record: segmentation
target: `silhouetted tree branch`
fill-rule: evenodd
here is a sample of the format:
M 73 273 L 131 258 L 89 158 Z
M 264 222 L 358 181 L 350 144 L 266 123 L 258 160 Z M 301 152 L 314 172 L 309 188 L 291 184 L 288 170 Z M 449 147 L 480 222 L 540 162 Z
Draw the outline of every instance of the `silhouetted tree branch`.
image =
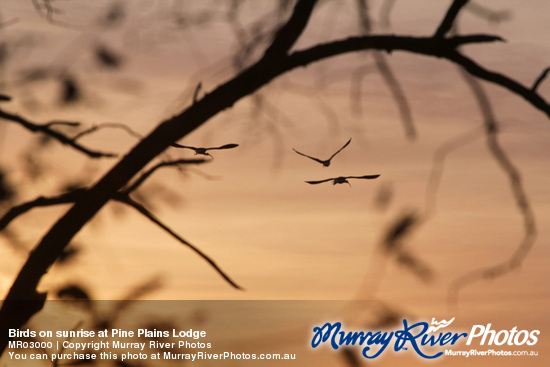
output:
M 155 224 L 165 231 L 184 245 L 188 247 L 196 253 L 207 262 L 232 286 L 237 289 L 243 289 L 238 285 L 209 257 L 189 242 L 184 239 L 152 214 L 152 213 L 141 204 L 132 199 L 127 193 L 116 194 L 114 199 L 133 208 L 143 215 Z
M 532 92 L 536 92 L 537 89 L 547 76 L 550 71 L 550 67 L 549 67 L 545 69 L 536 80 L 531 88 Z
M 426 187 L 426 200 L 424 216 L 428 217 L 434 215 L 436 210 L 436 206 L 437 196 L 447 156 L 452 152 L 482 137 L 483 130 L 479 127 L 477 127 L 458 136 L 452 138 L 440 145 L 436 150 L 433 156 L 432 166 Z
M 56 196 L 52 197 L 40 197 L 36 199 L 13 207 L 0 218 L 0 231 L 4 230 L 11 222 L 19 216 L 24 214 L 30 210 L 39 207 L 55 206 L 56 205 L 73 203 L 85 193 L 87 189 L 79 189 Z
M 208 161 L 204 159 L 180 159 L 178 160 L 161 162 L 152 167 L 144 173 L 132 183 L 129 187 L 124 189 L 123 192 L 127 193 L 131 193 L 141 186 L 142 183 L 148 178 L 157 170 L 164 167 L 170 167 L 179 166 L 187 164 L 202 164 Z
M 463 6 L 467 4 L 469 0 L 454 0 L 452 4 L 448 10 L 443 20 L 437 29 L 435 35 L 434 33 L 434 38 L 443 38 L 452 28 L 455 20 Z
M 101 123 L 90 128 L 82 131 L 73 136 L 72 140 L 76 141 L 84 136 L 89 135 L 99 130 L 104 129 L 119 129 L 124 131 L 134 138 L 141 139 L 144 137 L 133 130 L 128 126 L 124 124 L 120 123 Z
M 492 108 L 489 98 L 480 83 L 464 70 L 460 69 L 460 73 L 472 91 L 477 101 L 483 117 L 487 146 L 491 154 L 508 177 L 512 193 L 519 211 L 523 219 L 524 235 L 520 243 L 508 260 L 500 264 L 475 270 L 457 278 L 451 283 L 449 293 L 449 300 L 452 304 L 456 304 L 459 291 L 470 284 L 483 279 L 491 279 L 502 275 L 512 271 L 521 265 L 523 261 L 533 246 L 537 236 L 537 232 L 535 216 L 522 182 L 521 176 L 519 171 L 512 162 L 502 147 L 498 139 L 499 130 L 495 114 Z
M 34 123 L 23 117 L 0 110 L 0 119 L 16 123 L 30 131 L 41 133 L 56 140 L 62 144 L 70 146 L 76 150 L 92 158 L 116 157 L 116 154 L 112 153 L 98 151 L 87 148 L 77 142 L 78 136 L 71 138 L 62 133 L 52 129 L 52 126 L 59 125 L 74 127 L 79 127 L 81 123 L 75 122 L 53 121 L 48 123 L 42 124 Z

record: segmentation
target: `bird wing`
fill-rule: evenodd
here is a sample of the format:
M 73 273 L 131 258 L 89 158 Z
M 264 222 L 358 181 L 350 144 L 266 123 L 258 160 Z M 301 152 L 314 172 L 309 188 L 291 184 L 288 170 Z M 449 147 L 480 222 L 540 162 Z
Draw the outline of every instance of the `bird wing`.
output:
M 293 148 L 294 151 L 298 154 L 306 157 L 318 162 L 322 164 L 324 164 L 324 161 L 323 161 L 319 159 L 305 154 L 300 152 Z
M 379 174 L 374 174 L 376 175 L 372 175 L 356 176 L 351 176 L 345 177 L 349 179 L 351 178 L 360 179 L 375 179 L 379 177 L 381 175 Z
M 198 149 L 195 147 L 182 145 L 177 143 L 172 143 L 171 146 L 178 148 L 185 148 L 194 150 Z
M 330 160 L 345 148 L 349 145 L 352 139 L 350 138 L 341 148 L 332 155 L 329 159 Z
M 219 147 L 215 147 L 205 148 L 205 150 L 212 150 L 229 149 L 234 148 L 240 146 L 237 144 L 226 144 L 224 145 Z
M 317 184 L 326 182 L 331 181 L 335 180 L 333 179 L 335 178 L 330 178 L 326 179 L 317 181 L 305 181 L 306 183 L 313 184 Z

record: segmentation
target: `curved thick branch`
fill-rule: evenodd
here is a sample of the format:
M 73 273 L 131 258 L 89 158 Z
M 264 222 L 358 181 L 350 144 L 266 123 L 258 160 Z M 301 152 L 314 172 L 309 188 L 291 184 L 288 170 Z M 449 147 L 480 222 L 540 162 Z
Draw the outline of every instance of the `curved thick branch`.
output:
M 484 68 L 469 58 L 457 51 L 457 47 L 465 45 L 502 41 L 499 36 L 483 35 L 454 36 L 442 39 L 435 39 L 431 37 L 413 37 L 380 35 L 376 36 L 353 37 L 346 39 L 318 45 L 308 49 L 296 51 L 289 56 L 284 68 L 288 70 L 301 66 L 306 66 L 311 63 L 327 58 L 355 51 L 372 50 L 383 50 L 390 53 L 394 51 L 403 51 L 446 59 L 457 64 L 474 76 L 505 88 L 518 95 L 550 117 L 550 104 L 535 91 L 504 75 Z

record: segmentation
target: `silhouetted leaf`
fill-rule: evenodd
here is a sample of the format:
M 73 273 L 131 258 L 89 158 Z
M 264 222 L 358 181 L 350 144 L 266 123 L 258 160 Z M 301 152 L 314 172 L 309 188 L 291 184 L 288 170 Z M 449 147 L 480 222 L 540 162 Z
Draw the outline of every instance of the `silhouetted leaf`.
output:
M 120 2 L 119 4 L 118 2 L 113 4 L 105 16 L 102 20 L 102 25 L 106 27 L 113 27 L 118 25 L 121 23 L 125 16 L 125 12 L 123 7 Z
M 391 251 L 395 250 L 398 246 L 398 242 L 406 235 L 410 232 L 412 228 L 418 221 L 418 217 L 413 213 L 406 213 L 401 216 L 387 231 L 386 236 L 384 243 L 386 250 Z
M 63 87 L 61 98 L 63 103 L 68 104 L 74 103 L 78 101 L 81 97 L 80 88 L 77 83 L 73 78 L 69 77 L 65 77 L 62 81 L 62 89 Z
M 121 63 L 121 58 L 112 51 L 108 49 L 104 46 L 99 46 L 95 51 L 95 55 L 98 62 L 104 66 L 110 68 L 116 68 L 120 67 Z

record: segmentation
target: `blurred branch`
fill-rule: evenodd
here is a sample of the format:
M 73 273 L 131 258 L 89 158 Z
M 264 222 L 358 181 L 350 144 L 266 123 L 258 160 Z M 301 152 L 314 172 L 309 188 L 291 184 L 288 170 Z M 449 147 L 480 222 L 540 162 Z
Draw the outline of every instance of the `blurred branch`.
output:
M 452 304 L 456 304 L 459 291 L 463 288 L 477 281 L 485 279 L 490 279 L 501 276 L 514 270 L 519 267 L 533 246 L 537 237 L 536 219 L 523 185 L 520 173 L 501 146 L 498 139 L 498 124 L 488 97 L 486 93 L 479 82 L 460 68 L 460 73 L 474 94 L 481 112 L 484 120 L 487 143 L 490 152 L 508 177 L 512 193 L 519 211 L 523 219 L 524 234 L 523 238 L 513 254 L 508 260 L 500 264 L 476 270 L 466 274 L 456 279 L 450 284 L 449 293 L 449 300 Z
M 431 171 L 426 188 L 426 193 L 425 216 L 429 216 L 435 213 L 437 196 L 444 169 L 445 160 L 450 153 L 482 137 L 482 128 L 476 126 L 475 128 L 450 139 L 439 146 L 434 153 Z
M 379 52 L 375 52 L 373 56 L 375 60 L 375 64 L 389 89 L 393 99 L 397 104 L 400 116 L 406 135 L 410 139 L 415 139 L 417 135 L 415 126 L 413 121 L 411 109 L 407 98 L 404 91 L 386 59 L 385 55 Z
M 142 205 L 134 200 L 126 193 L 120 193 L 114 197 L 115 200 L 130 206 L 135 209 L 146 217 L 181 243 L 191 249 L 207 262 L 232 286 L 237 289 L 243 289 L 233 281 L 213 260 L 193 245 L 180 236 L 154 216 L 151 212 Z
M 16 123 L 22 126 L 32 132 L 37 132 L 45 134 L 47 136 L 52 138 L 65 145 L 70 146 L 76 150 L 79 151 L 92 158 L 116 157 L 116 154 L 92 150 L 83 146 L 76 141 L 77 138 L 71 138 L 51 128 L 53 125 L 62 125 L 74 127 L 81 125 L 77 122 L 67 122 L 57 121 L 41 124 L 34 123 L 18 115 L 13 114 L 0 110 L 0 119 L 2 119 Z
M 384 0 L 381 6 L 380 11 L 380 22 L 381 26 L 385 28 L 389 28 L 391 25 L 390 16 L 391 18 L 391 13 L 396 2 L 396 0 Z
M 389 89 L 393 99 L 396 103 L 398 108 L 403 126 L 407 137 L 410 139 L 416 138 L 416 130 L 414 125 L 410 106 L 404 91 L 384 55 L 379 51 L 373 51 L 372 55 L 375 61 L 375 65 Z M 369 16 L 369 10 L 367 0 L 357 0 L 358 11 L 361 28 L 366 35 L 370 34 L 372 29 L 372 23 Z
M 489 21 L 498 23 L 499 22 L 510 19 L 510 11 L 506 10 L 497 11 L 489 9 L 477 3 L 473 2 L 469 2 L 466 6 L 467 10 L 480 17 L 484 18 Z
M 129 135 L 138 139 L 142 139 L 143 136 L 136 132 L 126 125 L 121 123 L 104 123 L 93 126 L 86 130 L 80 132 L 72 138 L 75 141 L 86 135 L 91 134 L 99 130 L 108 128 L 119 129 L 126 131 Z
M 186 164 L 202 164 L 208 161 L 204 159 L 178 159 L 180 160 L 168 161 L 159 163 L 154 166 L 145 172 L 138 178 L 127 188 L 122 191 L 127 194 L 128 194 L 134 191 L 150 176 L 154 173 L 157 169 L 165 167 L 171 167 L 178 166 Z

